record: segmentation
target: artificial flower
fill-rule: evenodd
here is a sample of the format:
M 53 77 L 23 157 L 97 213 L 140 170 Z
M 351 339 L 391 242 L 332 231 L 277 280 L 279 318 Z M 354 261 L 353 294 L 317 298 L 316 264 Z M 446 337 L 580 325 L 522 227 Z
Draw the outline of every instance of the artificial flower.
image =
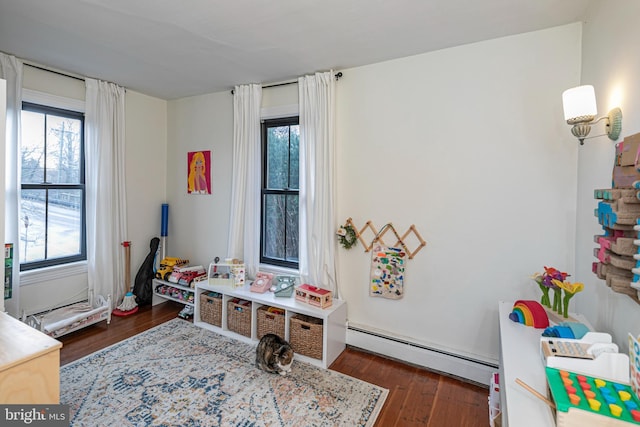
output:
M 573 283 L 560 281 L 556 279 L 553 279 L 553 284 L 564 291 L 563 305 L 561 314 L 566 318 L 568 318 L 568 307 L 570 299 L 577 293 L 584 289 L 584 284 L 577 282 Z

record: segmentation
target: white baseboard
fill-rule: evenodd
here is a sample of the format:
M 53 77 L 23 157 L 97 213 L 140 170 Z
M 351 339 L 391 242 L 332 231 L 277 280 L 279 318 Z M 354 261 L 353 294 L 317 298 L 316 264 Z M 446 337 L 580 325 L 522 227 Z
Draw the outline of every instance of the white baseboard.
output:
M 346 343 L 351 346 L 359 348 L 392 358 L 464 379 L 489 386 L 492 374 L 499 369 L 497 365 L 434 349 L 374 333 L 350 327 L 347 331 Z

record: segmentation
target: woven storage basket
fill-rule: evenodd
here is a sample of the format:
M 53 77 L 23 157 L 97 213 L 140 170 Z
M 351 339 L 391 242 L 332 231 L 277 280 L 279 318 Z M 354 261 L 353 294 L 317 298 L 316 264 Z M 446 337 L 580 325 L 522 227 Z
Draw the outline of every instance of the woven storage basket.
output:
M 295 352 L 306 356 L 321 360 L 323 351 L 323 323 L 322 319 L 297 314 L 291 317 L 290 326 L 290 344 Z
M 247 305 L 241 305 L 232 300 L 227 302 L 227 326 L 229 330 L 247 337 L 251 337 L 251 304 Z
M 200 317 L 202 321 L 219 327 L 221 326 L 222 310 L 222 298 L 210 296 L 203 292 L 200 296 Z
M 257 325 L 258 333 L 257 338 L 260 339 L 265 335 L 271 333 L 275 334 L 284 339 L 285 337 L 285 316 L 284 312 L 282 313 L 268 312 L 269 306 L 260 306 L 257 311 Z

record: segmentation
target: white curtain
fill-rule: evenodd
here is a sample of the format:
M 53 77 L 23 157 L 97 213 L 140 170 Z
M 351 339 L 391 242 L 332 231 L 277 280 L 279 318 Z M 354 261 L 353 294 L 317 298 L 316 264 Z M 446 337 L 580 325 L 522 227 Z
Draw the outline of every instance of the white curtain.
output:
M 6 80 L 7 95 L 6 116 L 5 182 L 5 242 L 14 244 L 13 257 L 12 298 L 4 301 L 6 312 L 15 317 L 19 317 L 19 249 L 20 245 L 19 236 L 20 171 L 20 121 L 22 106 L 22 88 L 23 62 L 14 57 L 0 52 L 0 78 Z
M 125 294 L 124 283 L 124 251 L 121 245 L 127 236 L 126 198 L 125 183 L 125 89 L 114 84 L 86 78 L 85 146 L 87 207 L 87 248 L 89 289 L 94 295 L 111 296 L 114 305 L 118 305 Z
M 260 240 L 260 223 L 261 153 L 260 112 L 262 89 L 260 85 L 253 84 L 234 87 L 234 120 L 232 174 L 232 195 L 229 226 L 228 257 L 244 259 L 246 274 L 253 279 L 259 268 Z
M 336 281 L 335 251 L 336 249 L 335 192 L 335 83 L 332 71 L 324 73 L 317 73 L 313 76 L 306 76 L 298 78 L 299 94 L 300 153 L 300 219 L 299 265 L 302 281 L 332 290 L 339 297 Z

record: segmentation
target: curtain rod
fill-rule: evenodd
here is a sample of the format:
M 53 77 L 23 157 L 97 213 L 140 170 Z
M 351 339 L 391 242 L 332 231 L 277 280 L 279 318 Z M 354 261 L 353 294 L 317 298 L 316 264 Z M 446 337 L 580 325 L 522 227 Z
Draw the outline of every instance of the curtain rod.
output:
M 85 80 L 84 78 L 68 74 L 58 71 L 49 69 L 39 66 L 25 62 L 23 62 L 24 64 L 25 65 L 33 68 L 52 73 L 62 76 L 72 78 L 84 82 Z
M 62 76 L 78 80 L 84 82 L 86 82 L 86 78 L 82 77 L 55 70 L 50 69 L 23 61 L 23 64 L 30 67 Z M 123 87 L 124 90 L 127 91 L 127 88 Z M 114 84 L 121 86 L 115 83 L 113 83 L 113 84 Z M 95 80 L 99 80 L 101 79 L 97 79 Z
M 273 84 L 262 85 L 262 88 L 271 88 L 273 87 L 284 86 L 298 83 L 297 79 L 292 81 Z M 343 74 L 342 72 L 337 72 L 334 76 L 338 81 L 342 76 L 343 78 Z M 232 96 L 234 93 L 234 89 L 232 89 L 231 92 Z

